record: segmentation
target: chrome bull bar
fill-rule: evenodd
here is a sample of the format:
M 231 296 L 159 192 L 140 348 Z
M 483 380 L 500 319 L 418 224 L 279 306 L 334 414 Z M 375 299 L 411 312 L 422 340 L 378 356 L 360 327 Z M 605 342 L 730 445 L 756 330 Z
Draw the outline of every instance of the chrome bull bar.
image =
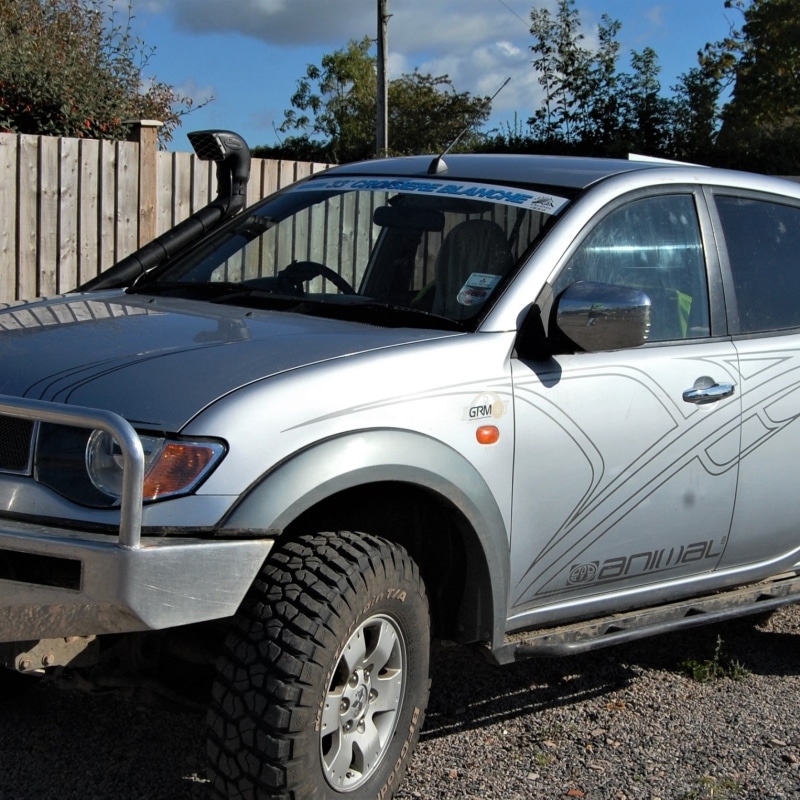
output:
M 13 398 L 0 395 L 0 414 L 21 419 L 104 431 L 113 437 L 121 449 L 123 460 L 123 479 L 120 511 L 119 544 L 131 548 L 141 547 L 142 500 L 144 473 L 144 453 L 138 434 L 124 418 L 114 412 L 77 406 L 67 406 L 45 401 Z

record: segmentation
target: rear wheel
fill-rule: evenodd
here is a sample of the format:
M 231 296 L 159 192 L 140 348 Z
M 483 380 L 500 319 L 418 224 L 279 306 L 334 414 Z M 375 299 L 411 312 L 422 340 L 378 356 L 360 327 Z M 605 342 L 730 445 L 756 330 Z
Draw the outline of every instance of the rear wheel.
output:
M 281 545 L 271 554 L 244 603 L 220 657 L 210 710 L 209 752 L 214 787 L 221 797 L 252 800 L 279 797 L 294 800 L 393 796 L 406 769 L 420 732 L 428 696 L 429 620 L 426 595 L 416 564 L 400 547 L 368 535 L 342 532 L 302 536 Z

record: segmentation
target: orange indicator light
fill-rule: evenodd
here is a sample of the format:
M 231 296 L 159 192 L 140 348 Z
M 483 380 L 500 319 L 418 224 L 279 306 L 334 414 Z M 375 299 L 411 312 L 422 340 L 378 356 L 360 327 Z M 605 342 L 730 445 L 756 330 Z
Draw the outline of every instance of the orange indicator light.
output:
M 476 431 L 476 438 L 479 444 L 490 445 L 496 443 L 499 439 L 500 434 L 499 429 L 495 426 L 481 426 Z
M 152 499 L 180 492 L 199 478 L 213 459 L 213 450 L 195 444 L 185 445 L 178 443 L 168 443 L 145 477 L 143 495 L 145 499 Z

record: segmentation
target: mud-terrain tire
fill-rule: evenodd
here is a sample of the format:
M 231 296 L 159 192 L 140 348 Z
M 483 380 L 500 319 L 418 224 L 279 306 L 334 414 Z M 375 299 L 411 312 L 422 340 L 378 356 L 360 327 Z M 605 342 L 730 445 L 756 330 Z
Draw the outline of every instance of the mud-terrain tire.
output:
M 428 698 L 429 676 L 430 624 L 426 593 L 416 564 L 402 548 L 373 536 L 350 532 L 308 534 L 282 544 L 271 553 L 242 606 L 219 659 L 210 708 L 208 749 L 212 782 L 218 796 L 232 800 L 279 798 L 286 800 L 392 798 L 406 770 L 418 738 Z

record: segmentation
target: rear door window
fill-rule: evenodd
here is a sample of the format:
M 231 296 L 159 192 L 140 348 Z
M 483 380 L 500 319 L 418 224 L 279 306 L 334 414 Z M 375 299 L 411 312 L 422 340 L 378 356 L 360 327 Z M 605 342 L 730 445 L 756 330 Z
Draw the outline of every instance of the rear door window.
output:
M 790 329 L 800 327 L 800 207 L 776 201 L 716 194 L 715 199 L 723 231 L 738 313 L 739 332 L 754 333 Z

